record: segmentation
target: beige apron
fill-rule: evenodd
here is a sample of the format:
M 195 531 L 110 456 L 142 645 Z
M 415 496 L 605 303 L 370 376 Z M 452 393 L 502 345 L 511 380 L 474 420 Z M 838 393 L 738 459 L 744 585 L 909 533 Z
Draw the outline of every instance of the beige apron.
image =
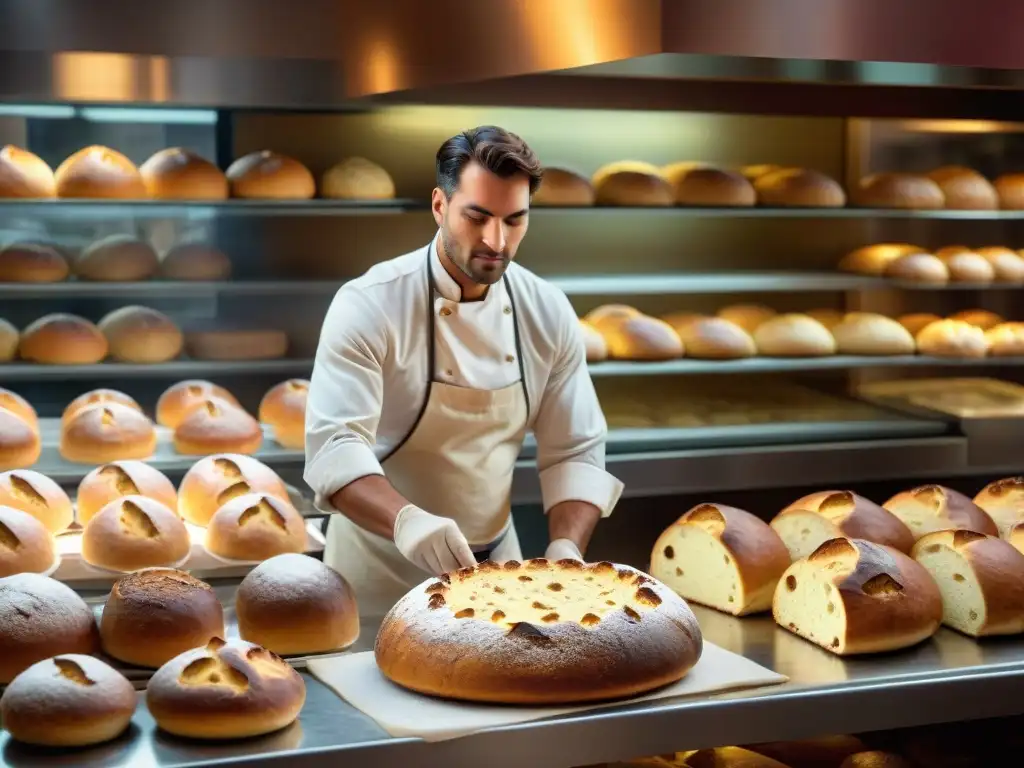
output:
M 522 557 L 511 515 L 511 488 L 513 472 L 526 431 L 529 409 L 514 300 L 508 278 L 504 278 L 516 329 L 516 353 L 520 369 L 520 381 L 498 390 L 477 390 L 430 380 L 427 398 L 418 419 L 407 437 L 381 462 L 388 480 L 408 501 L 433 514 L 455 519 L 479 560 L 491 559 L 499 561 Z M 342 514 L 334 514 L 329 521 L 324 561 L 339 572 L 353 585 L 362 617 L 382 617 L 402 595 L 429 576 L 405 558 L 390 540 L 362 529 Z M 433 377 L 435 368 L 434 287 L 427 250 L 427 270 L 430 347 L 428 353 L 428 374 Z

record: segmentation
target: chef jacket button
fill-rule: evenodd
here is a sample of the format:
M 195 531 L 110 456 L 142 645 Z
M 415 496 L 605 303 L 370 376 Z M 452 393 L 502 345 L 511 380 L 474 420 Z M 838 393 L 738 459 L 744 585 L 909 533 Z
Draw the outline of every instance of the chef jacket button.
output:
M 505 306 L 503 310 L 504 314 L 511 314 L 512 310 L 510 306 Z
M 440 310 L 439 314 L 444 317 L 446 317 L 452 314 L 452 310 L 450 308 L 446 307 L 442 307 Z
M 515 361 L 515 356 L 510 354 L 506 356 L 506 362 L 507 362 L 511 363 Z

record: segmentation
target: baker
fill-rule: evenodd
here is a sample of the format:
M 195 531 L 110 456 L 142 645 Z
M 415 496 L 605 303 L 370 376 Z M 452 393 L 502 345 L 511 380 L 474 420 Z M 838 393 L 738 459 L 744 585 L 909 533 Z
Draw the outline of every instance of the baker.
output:
M 529 224 L 530 199 L 543 175 L 537 157 L 521 138 L 498 127 L 485 126 L 462 132 L 443 143 L 436 156 L 436 184 L 430 204 L 439 231 L 428 245 L 375 266 L 337 291 L 322 327 L 307 404 L 305 477 L 320 509 L 331 512 L 324 559 L 353 584 L 363 616 L 381 616 L 406 592 L 424 579 L 487 559 L 499 561 L 523 557 L 510 512 L 513 469 L 528 429 L 535 434 L 540 482 L 550 535 L 545 557 L 581 559 L 598 519 L 611 513 L 623 485 L 604 469 L 607 427 L 586 366 L 584 345 L 575 312 L 564 294 L 513 261 Z

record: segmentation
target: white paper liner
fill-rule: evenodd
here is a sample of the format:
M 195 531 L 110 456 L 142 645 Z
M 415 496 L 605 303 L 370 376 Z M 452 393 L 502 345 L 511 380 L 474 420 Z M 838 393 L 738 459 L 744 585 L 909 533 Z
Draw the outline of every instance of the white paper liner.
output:
M 174 563 L 167 565 L 156 565 L 144 566 L 136 569 L 126 570 L 111 569 L 95 565 L 88 562 L 83 558 L 80 561 L 83 570 L 91 571 L 99 575 L 109 575 L 118 577 L 141 570 L 145 570 L 153 568 L 168 568 L 181 569 L 192 557 L 191 550 L 185 557 Z

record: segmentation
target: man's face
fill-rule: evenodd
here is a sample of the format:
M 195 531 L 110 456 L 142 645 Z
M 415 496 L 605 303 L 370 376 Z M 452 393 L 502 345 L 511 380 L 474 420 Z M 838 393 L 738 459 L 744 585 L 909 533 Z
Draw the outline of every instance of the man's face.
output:
M 456 192 L 448 199 L 440 189 L 435 189 L 432 202 L 434 217 L 440 229 L 444 251 L 457 268 L 473 282 L 482 285 L 490 285 L 500 280 L 527 231 L 530 195 L 528 178 L 520 173 L 504 180 L 473 161 L 463 169 Z

